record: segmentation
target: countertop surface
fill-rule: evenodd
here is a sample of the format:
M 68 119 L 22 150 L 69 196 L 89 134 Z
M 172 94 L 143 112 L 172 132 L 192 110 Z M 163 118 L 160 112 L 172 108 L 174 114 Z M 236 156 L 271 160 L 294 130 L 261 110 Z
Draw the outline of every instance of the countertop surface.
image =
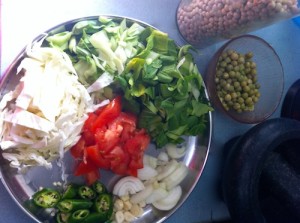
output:
M 143 0 L 139 1 L 133 0 L 59 0 L 46 1 L 34 0 L 1 0 L 1 8 L 1 76 L 9 65 L 26 45 L 39 34 L 52 27 L 65 21 L 80 17 L 98 15 L 113 15 L 124 16 L 143 21 L 167 33 L 180 45 L 185 43 L 181 38 L 177 28 L 175 15 L 179 0 Z M 203 173 L 195 188 L 186 201 L 166 222 L 180 223 L 185 222 L 215 222 L 228 219 L 229 215 L 226 205 L 222 200 L 220 189 L 223 160 L 222 147 L 228 140 L 247 131 L 252 125 L 241 124 L 234 121 L 215 110 L 213 114 L 213 131 L 212 142 L 207 162 Z M 271 44 L 281 59 L 285 75 L 284 96 L 291 85 L 300 77 L 298 65 L 300 60 L 300 27 L 291 19 L 276 24 L 252 33 L 264 39 Z M 0 223 L 7 222 L 27 223 L 34 222 L 15 202 L 1 182 L 0 185 Z M 220 44 L 201 50 L 197 60 L 197 64 L 201 73 L 204 74 L 208 62 Z M 271 117 L 279 117 L 281 108 L 282 100 L 277 110 Z

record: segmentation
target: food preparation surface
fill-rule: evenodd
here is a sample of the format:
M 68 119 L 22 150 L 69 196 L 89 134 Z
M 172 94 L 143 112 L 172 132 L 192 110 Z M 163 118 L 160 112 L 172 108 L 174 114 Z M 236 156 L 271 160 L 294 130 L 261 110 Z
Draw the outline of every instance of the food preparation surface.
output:
M 1 0 L 1 76 L 13 60 L 25 46 L 27 44 L 40 33 L 58 24 L 75 18 L 94 15 L 115 15 L 128 17 L 143 21 L 167 33 L 180 45 L 185 44 L 177 30 L 176 19 L 176 10 L 180 0 L 144 0 L 140 1 L 128 0 L 88 0 L 84 1 L 76 0 L 66 0 L 62 1 L 54 0 L 48 3 L 43 1 L 33 0 L 22 1 L 14 0 Z M 215 222 L 228 219 L 229 215 L 226 206 L 222 200 L 220 188 L 223 161 L 224 156 L 222 148 L 225 142 L 233 137 L 241 134 L 249 129 L 252 125 L 241 124 L 234 121 L 215 110 L 213 113 L 213 135 L 211 148 L 207 163 L 203 173 L 197 185 L 185 203 L 166 222 L 178 223 L 181 222 Z M 298 65 L 300 60 L 300 27 L 295 24 L 292 20 L 288 20 L 252 33 L 264 39 L 272 45 L 282 61 L 285 77 L 284 96 L 289 88 L 299 77 Z M 34 222 L 31 218 L 26 215 L 9 194 L 2 183 L 0 183 L 0 213 L 1 217 L 0 222 L 10 222 L 27 223 Z M 207 64 L 214 53 L 222 43 L 202 50 L 201 49 L 197 57 L 198 66 L 200 71 L 204 76 Z M 280 114 L 282 100 L 280 105 L 272 117 L 278 117 Z

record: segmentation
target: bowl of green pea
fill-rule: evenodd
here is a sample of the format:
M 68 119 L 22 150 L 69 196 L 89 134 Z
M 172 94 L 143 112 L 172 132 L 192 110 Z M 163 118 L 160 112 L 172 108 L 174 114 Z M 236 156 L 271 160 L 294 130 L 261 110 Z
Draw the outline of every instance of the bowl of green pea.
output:
M 284 83 L 284 74 L 282 64 L 279 57 L 271 45 L 261 38 L 253 35 L 243 35 L 232 39 L 225 43 L 213 56 L 208 66 L 205 76 L 205 80 L 208 92 L 212 105 L 217 109 L 223 112 L 235 120 L 242 123 L 253 124 L 261 122 L 270 117 L 276 110 L 280 102 L 283 93 Z

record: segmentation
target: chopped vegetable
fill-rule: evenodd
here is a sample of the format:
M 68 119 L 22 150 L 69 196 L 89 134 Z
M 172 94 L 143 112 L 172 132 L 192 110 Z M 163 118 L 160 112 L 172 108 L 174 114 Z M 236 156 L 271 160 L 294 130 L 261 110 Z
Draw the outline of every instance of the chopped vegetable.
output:
M 145 202 L 147 203 L 145 204 L 152 204 L 152 203 L 165 198 L 166 196 L 167 198 L 168 192 L 165 188 L 159 187 L 157 188 L 155 188 L 150 195 L 146 198 Z
M 30 166 L 44 166 L 48 168 L 52 167 L 51 161 L 63 156 L 64 152 L 68 150 L 79 138 L 80 131 L 87 117 L 86 113 L 95 109 L 90 96 L 87 91 L 78 80 L 74 69 L 68 55 L 56 49 L 52 48 L 40 47 L 36 44 L 31 48 L 27 50 L 28 56 L 24 58 L 18 68 L 17 75 L 22 75 L 20 82 L 13 91 L 8 92 L 2 99 L 0 103 L 0 148 L 5 151 L 2 153 L 4 158 L 10 161 L 10 166 L 23 170 Z
M 163 159 L 161 160 L 145 153 L 143 160 L 145 168 L 138 170 L 141 171 L 141 175 L 138 174 L 138 178 L 132 178 L 134 179 L 138 179 L 139 184 L 143 183 L 144 188 L 136 192 L 126 192 L 119 195 L 118 192 L 120 185 L 123 185 L 125 180 L 122 178 L 117 182 L 114 188 L 114 195 L 118 196 L 114 206 L 114 219 L 118 222 L 126 222 L 126 216 L 131 219 L 133 215 L 135 220 L 138 215 L 132 213 L 132 206 L 135 205 L 136 213 L 142 214 L 141 213 L 138 208 L 149 204 L 160 210 L 167 211 L 175 207 L 181 197 L 182 193 L 181 182 L 186 178 L 188 171 L 188 167 L 177 158 L 176 159 L 169 156 L 166 152 L 166 147 L 163 147 L 159 154 L 163 154 Z M 132 216 L 126 215 L 127 211 L 129 209 Z M 131 186 L 123 186 L 126 188 L 131 188 Z M 177 148 L 174 144 L 171 148 Z
M 93 203 L 92 201 L 84 199 L 64 199 L 59 202 L 58 201 L 57 208 L 62 212 L 73 212 L 80 209 L 90 209 L 88 208 L 92 207 Z
M 91 200 L 95 198 L 96 196 L 96 192 L 90 187 L 86 185 L 82 185 L 84 186 L 80 186 L 78 190 L 78 193 L 81 198 Z
M 32 198 L 34 203 L 38 206 L 44 208 L 51 208 L 56 206 L 59 201 L 61 197 L 60 193 L 57 191 L 52 189 L 46 188 L 43 189 L 34 194 Z
M 158 174 L 156 178 L 160 181 L 161 180 L 167 177 L 172 173 L 175 171 L 178 166 L 179 165 L 177 160 L 173 159 L 169 161 L 166 165 L 162 166 L 162 167 Z
M 152 203 L 154 207 L 160 210 L 165 210 L 163 211 L 171 210 L 178 202 L 181 197 L 182 193 L 182 190 L 180 186 L 177 186 L 173 188 L 168 192 L 168 195 L 164 198 L 156 201 Z
M 137 204 L 143 201 L 147 201 L 146 200 L 153 192 L 154 188 L 152 184 L 147 184 L 149 185 L 146 185 L 144 189 L 131 196 L 130 201 L 135 204 Z
M 105 88 L 115 87 L 123 90 L 126 101 L 124 105 L 124 110 L 138 114 L 138 127 L 146 129 L 152 140 L 160 148 L 169 143 L 177 144 L 183 142 L 182 135 L 199 135 L 205 130 L 207 119 L 206 114 L 213 109 L 209 104 L 205 94 L 203 81 L 192 56 L 190 44 L 179 47 L 169 38 L 167 34 L 149 27 L 145 28 L 136 23 L 132 23 L 128 26 L 126 19 L 117 22 L 105 17 L 100 17 L 98 21 L 81 21 L 74 25 L 69 41 L 69 48 L 60 47 L 70 55 L 81 82 L 87 87 L 89 93 L 101 95 Z M 63 32 L 57 37 L 71 34 Z M 55 45 L 51 40 L 48 45 Z
M 176 159 L 182 158 L 185 154 L 186 153 L 186 149 L 184 145 L 167 144 L 165 147 L 168 154 L 171 158 Z
M 163 180 L 166 184 L 167 189 L 170 190 L 176 186 L 187 176 L 188 172 L 188 168 L 183 163 L 179 163 L 179 164 L 175 170 L 169 175 L 165 178 Z
M 126 177 L 121 178 L 115 185 L 113 189 L 113 193 L 114 195 L 118 195 L 119 197 L 131 194 L 134 194 L 144 189 L 145 187 L 141 180 L 135 177 L 130 176 L 126 176 Z
M 69 183 L 66 187 L 66 188 L 63 193 L 62 195 L 62 199 L 71 199 L 75 198 L 78 194 L 78 191 L 79 185 L 71 183 Z
M 144 165 L 144 167 L 138 170 L 138 172 L 137 177 L 142 180 L 148 180 L 153 178 L 158 174 L 157 170 L 149 165 Z
M 138 220 L 138 218 L 142 216 L 144 212 L 143 207 L 143 205 L 137 204 L 130 201 L 128 196 L 124 196 L 126 197 L 117 198 L 115 202 L 114 209 L 114 219 L 117 223 L 128 222 L 132 222 L 135 220 L 139 221 Z
M 212 110 L 205 96 L 203 81 L 191 54 L 189 51 L 190 46 L 177 47 L 174 42 L 165 33 L 155 30 L 149 28 L 145 38 L 145 49 L 129 60 L 123 73 L 115 78 L 123 89 L 125 98 L 127 101 L 129 110 L 137 113 L 139 118 L 138 121 L 139 127 L 147 129 L 153 141 L 157 144 L 159 149 L 168 143 L 173 143 L 177 144 L 183 142 L 182 135 L 198 135 L 204 132 L 207 120 L 205 115 Z
M 103 193 L 99 195 L 98 195 L 94 202 L 94 210 L 100 215 L 99 218 L 99 222 L 104 222 L 108 220 L 112 216 L 113 208 L 113 200 L 111 195 L 107 193 Z M 102 218 L 100 221 L 100 216 L 102 216 Z
M 88 174 L 92 173 L 92 178 L 88 180 L 90 185 L 99 178 L 99 173 L 98 168 L 111 170 L 115 173 L 121 175 L 128 175 L 137 176 L 137 171 L 143 167 L 143 158 L 144 152 L 147 148 L 150 142 L 150 138 L 146 133 L 144 129 L 137 129 L 136 127 L 137 117 L 128 113 L 122 112 L 121 96 L 116 96 L 109 104 L 90 114 L 83 127 L 82 135 L 78 142 L 71 149 L 72 156 L 79 161 L 79 162 L 75 170 L 75 176 L 85 176 Z
M 89 86 L 89 92 L 97 91 L 113 82 L 113 77 L 123 72 L 127 60 L 135 55 L 140 51 L 142 46 L 139 42 L 139 36 L 145 28 L 137 23 L 133 23 L 128 26 L 126 19 L 119 22 L 103 17 L 99 17 L 99 20 L 88 21 L 80 21 L 74 25 L 71 31 L 64 31 L 45 38 L 49 46 L 55 47 L 65 51 L 71 58 L 80 80 L 87 88 Z
M 67 213 L 59 212 L 56 214 L 56 222 L 59 223 L 67 223 L 70 217 L 71 213 Z
M 103 214 L 95 212 L 94 212 L 92 213 L 85 218 L 82 222 L 83 223 L 104 223 L 109 222 L 108 220 L 110 219 L 103 220 L 104 218 L 103 219 Z
M 81 198 L 80 193 L 80 188 L 87 187 L 87 185 L 79 185 L 71 183 L 66 186 L 62 192 L 49 188 L 43 189 L 35 193 L 32 197 L 33 203 L 42 208 L 53 208 L 56 213 L 55 219 L 57 223 L 82 223 L 84 222 L 89 223 L 93 223 L 108 222 L 112 216 L 113 208 L 113 198 L 111 194 L 107 192 L 107 188 L 100 182 L 96 182 L 93 184 L 99 190 L 94 192 L 93 188 L 89 188 L 93 191 L 89 191 L 89 195 L 90 193 L 97 194 L 90 199 Z M 99 189 L 100 185 L 102 187 L 101 192 Z M 65 198 L 70 196 L 73 198 Z
M 90 212 L 88 209 L 79 209 L 81 210 L 77 210 L 73 212 L 68 220 L 68 223 L 80 223 L 82 222 L 89 216 Z
M 107 192 L 107 190 L 104 184 L 98 181 L 94 182 L 96 183 L 93 183 L 92 187 L 94 191 L 98 194 L 105 193 Z

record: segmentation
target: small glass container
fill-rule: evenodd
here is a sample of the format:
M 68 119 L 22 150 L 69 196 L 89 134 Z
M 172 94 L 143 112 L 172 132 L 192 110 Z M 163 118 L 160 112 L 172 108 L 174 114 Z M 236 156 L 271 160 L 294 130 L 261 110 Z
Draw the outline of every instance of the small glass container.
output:
M 254 31 L 272 24 L 279 21 L 292 18 L 300 14 L 299 4 L 297 0 L 182 0 L 179 5 L 177 11 L 177 24 L 179 31 L 184 39 L 189 43 L 197 47 L 203 48 L 221 41 Z

